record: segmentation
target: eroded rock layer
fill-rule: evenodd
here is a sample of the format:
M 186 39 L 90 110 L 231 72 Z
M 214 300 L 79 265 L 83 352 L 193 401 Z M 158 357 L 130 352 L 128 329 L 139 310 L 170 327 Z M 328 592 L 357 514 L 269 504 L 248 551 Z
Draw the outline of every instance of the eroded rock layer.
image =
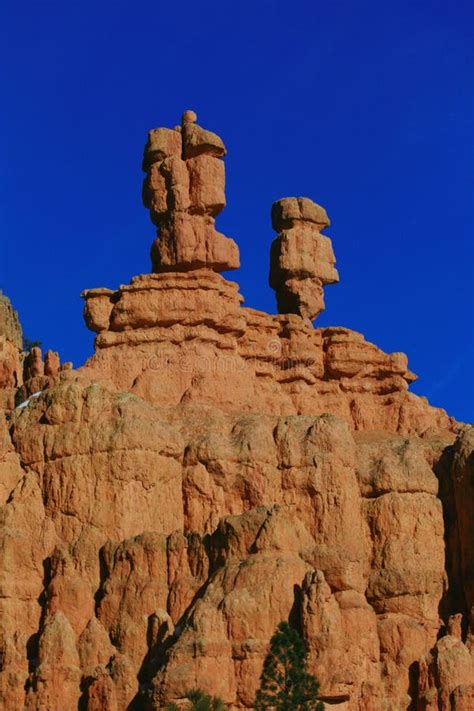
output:
M 329 412 L 343 417 L 354 430 L 379 429 L 402 433 L 423 432 L 431 427 L 450 428 L 453 422 L 444 411 L 432 407 L 424 400 L 408 392 L 408 386 L 416 377 L 409 370 L 404 353 L 386 354 L 358 333 L 342 327 L 315 329 L 309 320 L 295 314 L 271 315 L 242 306 L 238 286 L 210 270 L 202 269 L 188 272 L 145 275 L 133 278 L 130 284 L 115 291 L 96 289 L 84 291 L 86 323 L 97 333 L 95 354 L 80 373 L 91 381 L 105 378 L 121 389 L 136 393 L 152 403 L 174 405 L 184 402 L 204 402 L 232 412 L 243 411 L 272 414 L 321 414 Z
M 457 438 L 454 434 L 401 435 L 376 432 L 354 433 L 336 416 L 287 416 L 225 413 L 206 405 L 153 406 L 139 397 L 101 386 L 65 381 L 14 413 L 2 440 L 3 507 L 2 522 L 1 634 L 3 654 L 0 695 L 4 708 L 54 709 L 75 708 L 81 698 L 85 709 L 136 708 L 159 709 L 165 700 L 178 699 L 186 688 L 198 685 L 221 696 L 233 708 L 251 708 L 268 640 L 280 620 L 289 618 L 303 631 L 310 653 L 310 665 L 321 681 L 323 698 L 338 709 L 407 709 L 418 698 L 468 698 L 473 681 L 467 621 L 443 622 L 439 613 L 447 594 L 443 509 L 433 465 Z M 466 507 L 463 479 L 467 458 L 472 457 L 472 430 L 465 429 L 451 452 L 445 484 L 453 492 L 459 521 Z M 461 585 L 465 611 L 474 603 L 468 574 L 461 570 L 450 585 Z M 474 544 L 468 521 L 459 532 L 463 554 Z M 445 623 L 447 635 L 436 641 Z

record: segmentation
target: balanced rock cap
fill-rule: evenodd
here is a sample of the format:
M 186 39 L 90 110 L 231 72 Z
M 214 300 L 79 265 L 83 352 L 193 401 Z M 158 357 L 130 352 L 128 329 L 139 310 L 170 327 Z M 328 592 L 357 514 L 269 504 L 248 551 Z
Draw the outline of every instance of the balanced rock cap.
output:
M 221 158 L 226 155 L 226 148 L 221 138 L 216 134 L 203 128 L 196 123 L 197 119 L 197 114 L 192 110 L 186 110 L 182 115 L 183 151 L 183 158 L 188 159 L 203 154 L 211 155 L 215 157 Z
M 279 200 L 273 203 L 271 213 L 271 217 L 273 229 L 277 232 L 290 228 L 297 222 L 310 222 L 316 224 L 320 230 L 330 225 L 330 221 L 325 209 L 308 198 L 304 197 L 287 197 Z

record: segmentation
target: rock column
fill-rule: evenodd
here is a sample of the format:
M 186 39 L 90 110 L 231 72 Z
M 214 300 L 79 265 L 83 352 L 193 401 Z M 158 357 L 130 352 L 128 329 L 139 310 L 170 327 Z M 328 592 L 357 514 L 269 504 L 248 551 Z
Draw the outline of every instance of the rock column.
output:
M 313 321 L 325 308 L 324 302 L 323 285 L 339 282 L 339 276 L 335 266 L 335 258 L 330 238 L 320 233 L 330 222 L 325 209 L 305 197 L 293 197 L 280 199 L 273 204 L 271 215 L 273 228 L 279 233 L 271 247 L 270 270 L 270 286 L 276 291 L 278 310 L 281 314 L 297 314 Z
M 182 118 L 182 125 L 173 129 L 159 128 L 150 131 L 144 153 L 143 168 L 147 173 L 143 187 L 143 202 L 150 212 L 151 221 L 158 227 L 158 236 L 151 248 L 152 267 L 154 272 L 181 271 L 203 268 L 208 268 L 218 272 L 238 268 L 240 264 L 238 247 L 234 241 L 215 230 L 215 218 L 225 206 L 225 170 L 223 158 L 227 151 L 219 136 L 202 128 L 196 123 L 197 117 L 193 111 L 186 111 Z

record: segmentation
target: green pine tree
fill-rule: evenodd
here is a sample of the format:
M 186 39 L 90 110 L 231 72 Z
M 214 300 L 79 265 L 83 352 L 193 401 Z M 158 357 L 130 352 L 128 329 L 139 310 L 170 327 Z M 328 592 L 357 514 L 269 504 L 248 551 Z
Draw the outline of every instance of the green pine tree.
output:
M 221 699 L 205 694 L 201 689 L 194 689 L 186 692 L 185 697 L 190 703 L 186 709 L 186 711 L 227 711 L 227 708 Z M 179 707 L 173 703 L 166 706 L 166 711 L 179 711 Z
M 306 671 L 306 652 L 303 640 L 299 633 L 286 622 L 278 624 L 277 630 L 270 641 L 270 648 L 265 660 L 255 703 L 255 711 L 265 711 L 270 708 L 279 711 L 324 711 L 324 705 L 318 700 L 319 686 L 317 679 Z

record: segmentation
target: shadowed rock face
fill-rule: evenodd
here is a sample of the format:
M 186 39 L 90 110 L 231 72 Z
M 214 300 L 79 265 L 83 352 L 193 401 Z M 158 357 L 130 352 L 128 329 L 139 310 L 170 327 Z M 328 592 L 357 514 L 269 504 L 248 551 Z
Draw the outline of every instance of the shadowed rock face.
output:
M 222 697 L 231 709 L 251 709 L 270 637 L 281 620 L 290 620 L 305 636 L 310 670 L 320 679 L 323 701 L 336 711 L 472 710 L 474 697 L 473 474 L 474 428 L 459 424 L 407 390 L 413 376 L 402 353 L 386 354 L 348 328 L 312 328 L 314 287 L 337 280 L 332 249 L 321 232 L 328 222 L 325 211 L 308 199 L 284 199 L 275 204 L 271 218 L 278 235 L 272 265 L 274 285 L 284 302 L 291 281 L 298 307 L 274 316 L 243 307 L 237 285 L 216 274 L 223 262 L 207 241 L 196 238 L 190 253 L 176 226 L 178 219 L 210 223 L 223 205 L 223 183 L 213 162 L 203 179 L 203 158 L 222 164 L 225 149 L 219 137 L 197 126 L 193 112 L 185 112 L 181 130 L 158 129 L 150 133 L 144 159 L 147 199 L 162 242 L 154 273 L 138 276 L 117 290 L 95 289 L 84 292 L 86 323 L 97 333 L 94 356 L 79 370 L 61 367 L 57 356 L 33 349 L 24 363 L 26 393 L 42 390 L 18 409 L 7 403 L 8 419 L 0 418 L 0 708 L 14 710 L 156 711 L 194 686 Z

